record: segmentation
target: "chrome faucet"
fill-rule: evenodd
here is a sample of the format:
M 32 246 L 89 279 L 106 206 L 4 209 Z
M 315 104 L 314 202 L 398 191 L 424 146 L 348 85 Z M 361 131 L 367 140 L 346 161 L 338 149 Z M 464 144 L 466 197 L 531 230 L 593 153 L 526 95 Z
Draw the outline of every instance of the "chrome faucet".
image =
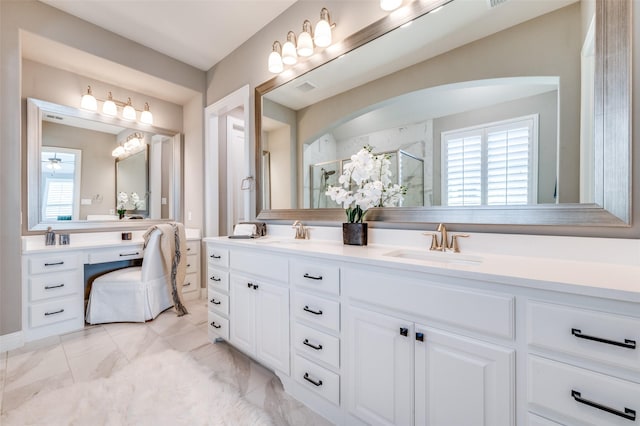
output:
M 295 239 L 308 239 L 308 229 L 298 220 L 297 220 L 293 223 L 292 227 L 296 230 L 295 236 Z
M 447 230 L 445 224 L 440 223 L 437 228 L 436 232 L 440 233 L 440 237 L 439 241 L 437 233 L 425 232 L 424 235 L 430 235 L 432 238 L 430 248 L 430 250 L 435 251 L 446 251 L 450 250 L 456 253 L 460 253 L 458 238 L 463 237 L 469 237 L 469 234 L 458 234 L 452 235 L 450 243 L 449 240 Z

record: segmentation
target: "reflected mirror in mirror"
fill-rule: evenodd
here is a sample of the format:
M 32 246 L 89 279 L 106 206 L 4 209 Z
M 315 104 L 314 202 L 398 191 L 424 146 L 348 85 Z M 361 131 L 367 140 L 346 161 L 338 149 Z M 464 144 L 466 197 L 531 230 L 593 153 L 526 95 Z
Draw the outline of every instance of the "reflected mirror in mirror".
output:
M 549 2 L 509 1 L 491 10 L 486 3 L 453 0 L 436 13 L 430 13 L 308 73 L 264 94 L 262 101 L 261 151 L 270 152 L 270 168 L 262 171 L 262 182 L 271 186 L 271 197 L 263 209 L 339 208 L 325 193 L 328 186 L 337 184 L 344 162 L 365 145 L 392 156 L 394 181 L 408 187 L 403 207 L 460 206 L 501 206 L 570 203 L 594 203 L 594 124 L 593 114 L 594 72 L 594 4 L 588 1 L 559 1 Z M 275 174 L 296 156 L 297 170 L 290 175 Z M 273 189 L 293 191 L 274 198 Z
M 123 223 L 128 219 L 173 220 L 178 218 L 179 158 L 180 137 L 173 132 L 149 126 L 144 130 L 129 127 L 127 122 L 117 119 L 98 121 L 101 117 L 97 114 L 33 99 L 28 99 L 29 210 L 29 229 L 44 229 L 48 226 L 71 229 L 97 226 L 101 222 L 116 221 Z M 122 192 L 128 195 L 124 204 L 117 196 Z M 123 211 L 122 219 L 117 213 Z

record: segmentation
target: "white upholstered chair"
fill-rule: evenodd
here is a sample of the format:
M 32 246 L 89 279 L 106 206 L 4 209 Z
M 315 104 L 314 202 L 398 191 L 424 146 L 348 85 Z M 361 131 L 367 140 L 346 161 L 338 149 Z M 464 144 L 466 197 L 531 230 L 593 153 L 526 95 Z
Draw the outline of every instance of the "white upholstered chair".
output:
M 165 270 L 160 243 L 161 232 L 155 229 L 150 236 L 143 254 L 142 267 L 129 267 L 104 274 L 93 281 L 86 312 L 86 321 L 91 324 L 114 322 L 142 322 L 153 319 L 163 311 L 174 305 L 167 285 L 169 272 Z

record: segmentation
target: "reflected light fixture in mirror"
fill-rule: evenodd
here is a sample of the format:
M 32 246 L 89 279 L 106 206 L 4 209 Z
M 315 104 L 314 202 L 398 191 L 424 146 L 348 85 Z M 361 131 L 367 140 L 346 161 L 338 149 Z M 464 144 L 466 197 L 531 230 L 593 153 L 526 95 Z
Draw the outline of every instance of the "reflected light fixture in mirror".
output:
M 281 73 L 284 68 L 281 53 L 281 45 L 279 41 L 275 41 L 273 44 L 272 51 L 269 56 L 268 61 L 268 70 L 272 73 Z
M 128 136 L 125 142 L 121 144 L 112 151 L 112 157 L 121 157 L 130 155 L 140 150 L 140 148 L 144 147 L 144 137 L 140 132 L 135 132 Z
M 132 104 L 131 98 L 128 97 L 127 103 L 113 99 L 112 92 L 108 92 L 107 100 L 94 98 L 92 91 L 91 86 L 87 86 L 87 92 L 82 96 L 80 108 L 96 112 L 98 109 L 98 101 L 103 102 L 102 113 L 109 116 L 117 116 L 117 107 L 118 105 L 123 107 L 122 116 L 124 119 L 131 120 L 137 120 L 137 113 Z M 145 102 L 144 109 L 141 113 L 140 120 L 141 123 L 151 125 L 153 124 L 153 119 L 148 102 Z
M 294 31 L 289 31 L 287 35 L 287 40 L 284 44 L 282 48 L 282 60 L 284 64 L 289 65 L 293 65 L 297 63 L 296 41 L 296 37 Z
M 312 55 L 314 50 L 314 45 L 312 35 L 312 23 L 308 20 L 303 21 L 303 27 L 302 31 L 298 37 L 297 50 L 298 55 L 302 57 L 308 57 Z
M 387 11 L 392 11 L 398 8 L 402 4 L 402 0 L 380 0 L 380 6 L 382 10 Z

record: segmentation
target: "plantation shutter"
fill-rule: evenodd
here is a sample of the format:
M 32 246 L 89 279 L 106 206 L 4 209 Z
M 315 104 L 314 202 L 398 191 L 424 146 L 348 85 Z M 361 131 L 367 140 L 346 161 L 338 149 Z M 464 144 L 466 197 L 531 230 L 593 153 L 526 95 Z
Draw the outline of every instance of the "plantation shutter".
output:
M 480 205 L 482 198 L 482 136 L 481 132 L 467 132 L 457 135 L 453 138 L 446 140 L 446 193 L 447 205 L 452 206 L 467 206 Z
M 45 196 L 46 198 L 45 219 L 50 220 L 56 220 L 60 216 L 71 216 L 73 212 L 73 188 L 74 184 L 72 179 L 60 179 L 48 178 L 46 181 L 46 187 Z

